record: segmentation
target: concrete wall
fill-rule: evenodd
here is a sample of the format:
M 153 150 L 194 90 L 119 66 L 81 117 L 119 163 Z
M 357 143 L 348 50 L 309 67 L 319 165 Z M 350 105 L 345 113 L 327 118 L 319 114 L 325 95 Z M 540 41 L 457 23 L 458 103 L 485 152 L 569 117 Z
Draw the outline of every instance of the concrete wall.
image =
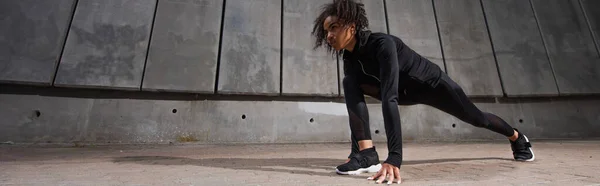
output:
M 2 113 L 2 127 L 0 141 L 47 143 L 89 142 L 100 143 L 163 143 L 183 141 L 190 141 L 204 143 L 287 143 L 310 142 L 344 142 L 349 140 L 348 120 L 344 103 L 337 101 L 307 100 L 302 101 L 290 100 L 233 100 L 205 99 L 195 100 L 175 95 L 141 97 L 132 93 L 113 92 L 109 93 L 88 92 L 66 93 L 42 93 L 31 91 L 16 93 L 0 93 L 0 113 Z M 600 100 L 573 99 L 541 100 L 514 99 L 497 102 L 481 102 L 475 103 L 480 109 L 497 114 L 515 127 L 526 133 L 531 139 L 580 139 L 600 137 Z M 460 141 L 505 140 L 503 136 L 484 129 L 474 127 L 432 107 L 421 105 L 400 107 L 403 136 L 406 141 Z M 368 104 L 373 139 L 377 141 L 385 141 L 385 132 L 380 103 Z M 105 97 L 98 98 L 96 94 L 101 94 Z
M 74 140 L 102 142 L 150 142 L 171 141 L 186 135 L 203 142 L 277 142 L 348 141 L 347 115 L 343 106 L 342 63 L 322 50 L 313 50 L 310 34 L 315 13 L 325 1 L 305 0 L 110 0 L 103 1 L 73 0 L 45 1 L 41 0 L 9 0 L 0 2 L 0 117 L 0 139 L 24 142 L 65 142 Z M 600 4 L 593 0 L 363 0 L 373 31 L 393 34 L 400 37 L 413 49 L 437 64 L 462 86 L 469 96 L 508 99 L 509 103 L 477 101 L 482 109 L 496 112 L 535 138 L 577 138 L 600 137 L 600 103 L 600 58 L 598 25 Z M 426 140 L 496 139 L 497 135 L 476 129 L 431 108 L 420 106 L 401 107 L 405 139 Z M 381 130 L 375 137 L 381 141 L 384 133 L 379 104 L 370 105 L 373 130 Z M 185 98 L 172 101 L 172 96 Z M 78 94 L 86 91 L 84 99 Z
M 31 84 L 44 86 L 215 94 L 340 96 L 339 83 L 341 76 L 337 60 L 320 49 L 313 51 L 310 33 L 315 14 L 326 1 L 300 0 L 198 0 L 156 0 L 152 1 L 126 0 L 91 1 L 64 0 L 53 2 L 35 0 L 21 1 L 2 1 L 2 32 L 0 62 L 0 82 L 14 84 Z M 458 0 L 454 1 L 363 0 L 373 31 L 390 33 L 399 36 L 413 49 L 436 63 L 460 84 L 470 96 L 545 96 L 599 94 L 600 88 L 596 84 L 600 79 L 600 58 L 598 52 L 598 13 L 594 10 L 599 4 L 589 0 L 525 0 Z

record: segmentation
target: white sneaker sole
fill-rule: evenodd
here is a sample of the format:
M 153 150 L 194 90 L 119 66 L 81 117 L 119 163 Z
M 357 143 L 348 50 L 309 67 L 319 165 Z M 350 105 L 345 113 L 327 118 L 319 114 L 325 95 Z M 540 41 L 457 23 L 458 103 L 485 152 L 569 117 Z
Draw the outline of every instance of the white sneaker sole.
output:
M 519 161 L 523 161 L 530 162 L 535 160 L 535 155 L 532 149 L 531 148 L 530 146 L 529 149 L 532 154 L 532 158 L 524 160 L 516 160 Z M 529 142 L 528 138 L 524 135 L 522 136 L 525 138 L 526 142 Z
M 378 172 L 381 168 L 382 167 L 381 164 L 376 164 L 378 165 L 373 165 L 367 168 L 361 168 L 357 170 L 353 171 L 343 172 L 336 169 L 336 171 L 338 174 L 347 175 L 358 175 L 362 173 L 374 173 Z

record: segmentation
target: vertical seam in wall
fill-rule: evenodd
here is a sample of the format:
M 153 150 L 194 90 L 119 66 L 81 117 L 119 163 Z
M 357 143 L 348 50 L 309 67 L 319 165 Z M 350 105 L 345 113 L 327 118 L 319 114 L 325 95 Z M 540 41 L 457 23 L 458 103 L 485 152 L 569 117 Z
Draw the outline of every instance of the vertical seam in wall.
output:
M 442 41 L 441 34 L 439 27 L 437 13 L 435 4 L 435 0 L 431 0 L 432 4 L 432 7 L 434 15 L 436 26 L 438 37 L 440 48 L 442 56 L 442 58 L 444 66 L 444 70 L 446 74 L 449 74 L 447 70 L 447 66 L 445 58 L 445 54 L 444 53 Z
M 386 30 L 388 34 L 390 33 L 389 26 L 388 16 L 387 9 L 387 5 L 386 1 L 388 0 L 381 0 L 383 1 L 384 15 L 386 27 Z
M 156 16 L 158 8 L 159 0 L 156 0 L 156 2 L 153 16 L 152 21 L 150 28 L 150 32 L 149 34 L 147 46 L 146 55 L 144 63 L 144 68 L 142 74 L 139 91 L 140 89 L 140 92 L 143 88 L 143 82 L 144 82 L 147 65 L 149 53 L 150 53 L 150 49 L 152 41 L 153 32 L 155 23 Z
M 218 48 L 217 61 L 215 73 L 215 79 L 214 90 L 214 94 L 217 94 L 218 92 L 218 88 L 220 67 L 222 56 L 222 51 L 223 43 L 222 43 L 224 31 L 224 20 L 226 8 L 226 0 L 223 0 L 222 7 L 221 17 L 220 22 L 220 30 Z
M 550 57 L 550 53 L 548 49 L 547 45 L 545 41 L 544 35 L 542 31 L 534 5 L 532 1 L 533 0 L 529 0 L 532 10 L 534 17 L 535 18 L 539 33 L 540 33 L 540 37 L 544 46 L 545 52 L 546 50 L 546 55 L 551 68 L 553 77 L 555 81 L 555 84 L 557 92 L 560 96 L 560 89 L 558 85 L 558 82 L 556 78 L 556 73 L 554 69 L 552 61 Z
M 280 15 L 280 58 L 280 68 L 279 87 L 279 94 L 282 95 L 283 95 L 283 50 L 283 43 L 284 37 L 283 39 L 284 33 L 283 31 L 284 27 L 284 20 L 283 22 L 284 16 L 284 0 L 281 0 Z
M 582 1 L 584 0 L 580 0 L 578 1 L 582 11 L 584 17 L 587 24 L 588 24 L 588 28 L 589 30 L 594 44 L 598 55 L 597 57 L 600 57 L 600 49 L 598 47 L 597 39 L 594 34 L 591 23 L 588 16 L 587 17 L 586 9 L 584 7 Z
M 78 1 L 80 0 L 75 0 L 73 4 L 72 3 L 71 14 L 68 25 L 66 29 L 66 32 L 65 37 L 62 44 L 62 49 L 59 55 L 58 60 L 57 58 L 55 64 L 54 68 L 55 71 L 53 75 L 52 80 L 50 83 L 51 86 L 54 86 L 59 69 L 60 63 L 61 63 L 65 48 L 66 48 L 67 40 L 71 29 L 72 23 L 74 19 L 77 6 L 78 6 Z
M 480 4 L 484 19 L 486 27 L 486 28 L 490 42 L 491 47 L 493 56 L 494 58 L 494 62 L 496 66 L 496 71 L 497 69 L 498 76 L 503 94 L 504 97 L 507 97 L 507 94 L 504 85 L 501 73 L 498 62 L 495 50 L 494 43 L 492 38 L 491 33 L 489 26 L 485 9 L 483 4 L 483 0 L 480 0 Z

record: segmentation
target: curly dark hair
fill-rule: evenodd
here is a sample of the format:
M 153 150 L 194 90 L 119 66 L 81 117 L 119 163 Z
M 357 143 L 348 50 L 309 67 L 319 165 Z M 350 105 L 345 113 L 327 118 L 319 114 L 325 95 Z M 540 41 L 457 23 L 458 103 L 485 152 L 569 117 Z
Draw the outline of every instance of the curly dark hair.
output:
M 326 4 L 322 7 L 320 15 L 314 20 L 314 24 L 312 34 L 315 38 L 315 45 L 313 49 L 317 49 L 318 47 L 325 46 L 328 52 L 332 53 L 332 55 L 337 53 L 326 41 L 327 34 L 323 28 L 323 24 L 325 20 L 328 16 L 336 16 L 338 19 L 341 25 L 346 26 L 350 24 L 355 24 L 357 33 L 362 30 L 368 28 L 369 24 L 364 7 L 364 4 L 360 2 L 356 2 L 353 0 L 333 0 L 333 2 Z

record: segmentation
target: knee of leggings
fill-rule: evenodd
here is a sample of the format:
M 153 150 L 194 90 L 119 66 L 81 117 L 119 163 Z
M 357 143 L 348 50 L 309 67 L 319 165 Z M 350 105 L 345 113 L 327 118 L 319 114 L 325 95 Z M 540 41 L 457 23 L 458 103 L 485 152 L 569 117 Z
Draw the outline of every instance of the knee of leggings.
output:
M 472 118 L 471 118 L 467 121 L 472 125 L 476 127 L 484 128 L 488 128 L 489 124 L 490 126 L 490 121 L 482 114 L 481 116 Z
M 344 88 L 346 88 L 350 86 L 352 85 L 350 84 L 354 82 L 348 77 L 344 77 L 342 81 L 342 84 Z

